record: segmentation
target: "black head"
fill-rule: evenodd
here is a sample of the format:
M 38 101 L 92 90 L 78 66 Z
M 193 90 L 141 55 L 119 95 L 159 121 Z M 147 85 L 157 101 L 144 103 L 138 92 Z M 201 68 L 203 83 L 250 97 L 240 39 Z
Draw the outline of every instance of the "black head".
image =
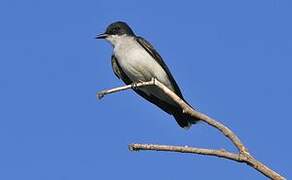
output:
M 96 39 L 103 39 L 110 35 L 122 35 L 127 34 L 125 35 L 133 36 L 135 35 L 131 28 L 124 22 L 118 21 L 113 23 L 108 26 L 105 33 L 98 35 L 97 35 Z

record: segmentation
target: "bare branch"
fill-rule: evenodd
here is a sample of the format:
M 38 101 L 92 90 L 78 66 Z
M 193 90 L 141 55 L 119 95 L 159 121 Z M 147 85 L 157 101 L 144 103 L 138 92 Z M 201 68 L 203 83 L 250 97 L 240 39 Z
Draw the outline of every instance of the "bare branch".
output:
M 130 144 L 129 147 L 130 150 L 133 151 L 148 150 L 153 151 L 166 151 L 170 152 L 189 153 L 196 154 L 213 156 L 220 157 L 236 161 L 240 162 L 244 161 L 241 159 L 244 158 L 244 157 L 234 153 L 229 152 L 223 149 L 221 150 L 209 149 L 199 148 L 184 146 L 175 146 L 165 145 L 145 144 Z
M 163 151 L 170 152 L 189 153 L 203 155 L 213 156 L 231 160 L 243 163 L 245 163 L 258 171 L 267 177 L 273 179 L 277 180 L 281 180 L 286 179 L 280 175 L 257 160 L 250 155 L 248 154 L 240 154 L 232 153 L 228 151 L 224 150 L 207 149 L 191 147 L 183 146 L 158 145 L 152 144 L 130 144 L 128 148 L 132 151 L 138 151 L 142 150 L 151 151 Z
M 191 153 L 205 155 L 214 156 L 232 160 L 239 162 L 244 162 L 255 169 L 260 172 L 264 175 L 272 179 L 286 179 L 280 175 L 257 160 L 250 155 L 247 149 L 236 135 L 236 134 L 229 129 L 229 128 L 218 121 L 202 113 L 195 110 L 186 103 L 179 97 L 173 92 L 160 82 L 153 78 L 152 81 L 135 83 L 131 85 L 124 86 L 102 91 L 96 94 L 99 99 L 100 99 L 106 95 L 109 94 L 129 89 L 133 89 L 146 86 L 151 86 L 155 85 L 171 98 L 183 109 L 183 113 L 189 114 L 191 116 L 195 118 L 205 122 L 210 125 L 222 132 L 235 146 L 239 152 L 238 154 L 233 153 L 223 150 L 206 149 L 180 146 L 155 145 L 143 144 L 136 144 L 128 145 L 130 149 L 135 151 L 144 150 L 167 151 L 186 153 Z
M 153 80 L 146 82 L 132 83 L 134 84 L 118 87 L 107 90 L 104 90 L 97 93 L 97 98 L 100 99 L 101 99 L 106 95 L 121 91 L 128 90 L 126 89 L 131 89 L 131 88 L 133 89 L 138 88 L 144 86 L 151 86 L 155 85 L 155 81 L 153 78 Z

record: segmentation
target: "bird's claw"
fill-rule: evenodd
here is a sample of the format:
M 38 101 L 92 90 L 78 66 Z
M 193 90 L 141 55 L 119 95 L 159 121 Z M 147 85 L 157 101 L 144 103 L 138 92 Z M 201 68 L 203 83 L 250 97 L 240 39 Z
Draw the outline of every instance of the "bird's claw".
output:
M 137 90 L 138 88 L 138 83 L 142 83 L 144 81 L 140 80 L 136 81 L 138 82 L 133 82 L 131 85 L 132 89 L 133 89 Z
M 136 84 L 139 82 L 135 82 L 131 84 L 132 89 L 137 90 L 138 89 L 138 85 Z

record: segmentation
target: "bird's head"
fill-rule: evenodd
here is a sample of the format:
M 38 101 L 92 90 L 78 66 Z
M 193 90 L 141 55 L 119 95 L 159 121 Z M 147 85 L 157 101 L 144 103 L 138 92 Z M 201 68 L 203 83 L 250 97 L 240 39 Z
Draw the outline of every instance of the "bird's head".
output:
M 115 22 L 109 25 L 106 30 L 105 33 L 100 34 L 96 36 L 96 39 L 105 39 L 109 41 L 113 44 L 119 38 L 123 36 L 135 36 L 134 32 L 133 31 L 129 26 L 129 25 L 124 22 L 118 21 L 119 22 Z

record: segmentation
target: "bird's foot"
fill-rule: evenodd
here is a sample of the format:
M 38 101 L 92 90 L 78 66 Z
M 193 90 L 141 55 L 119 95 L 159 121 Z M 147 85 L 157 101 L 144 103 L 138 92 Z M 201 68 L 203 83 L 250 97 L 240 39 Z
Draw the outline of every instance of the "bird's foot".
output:
M 137 84 L 137 82 L 135 82 L 131 84 L 132 89 L 137 90 L 138 89 Z
M 138 85 L 137 84 L 141 82 L 144 82 L 140 80 L 136 81 L 138 82 L 133 82 L 131 85 L 132 89 L 137 90 L 138 89 Z
M 155 84 L 157 79 L 154 77 L 152 77 L 151 80 L 153 84 L 154 86 Z

